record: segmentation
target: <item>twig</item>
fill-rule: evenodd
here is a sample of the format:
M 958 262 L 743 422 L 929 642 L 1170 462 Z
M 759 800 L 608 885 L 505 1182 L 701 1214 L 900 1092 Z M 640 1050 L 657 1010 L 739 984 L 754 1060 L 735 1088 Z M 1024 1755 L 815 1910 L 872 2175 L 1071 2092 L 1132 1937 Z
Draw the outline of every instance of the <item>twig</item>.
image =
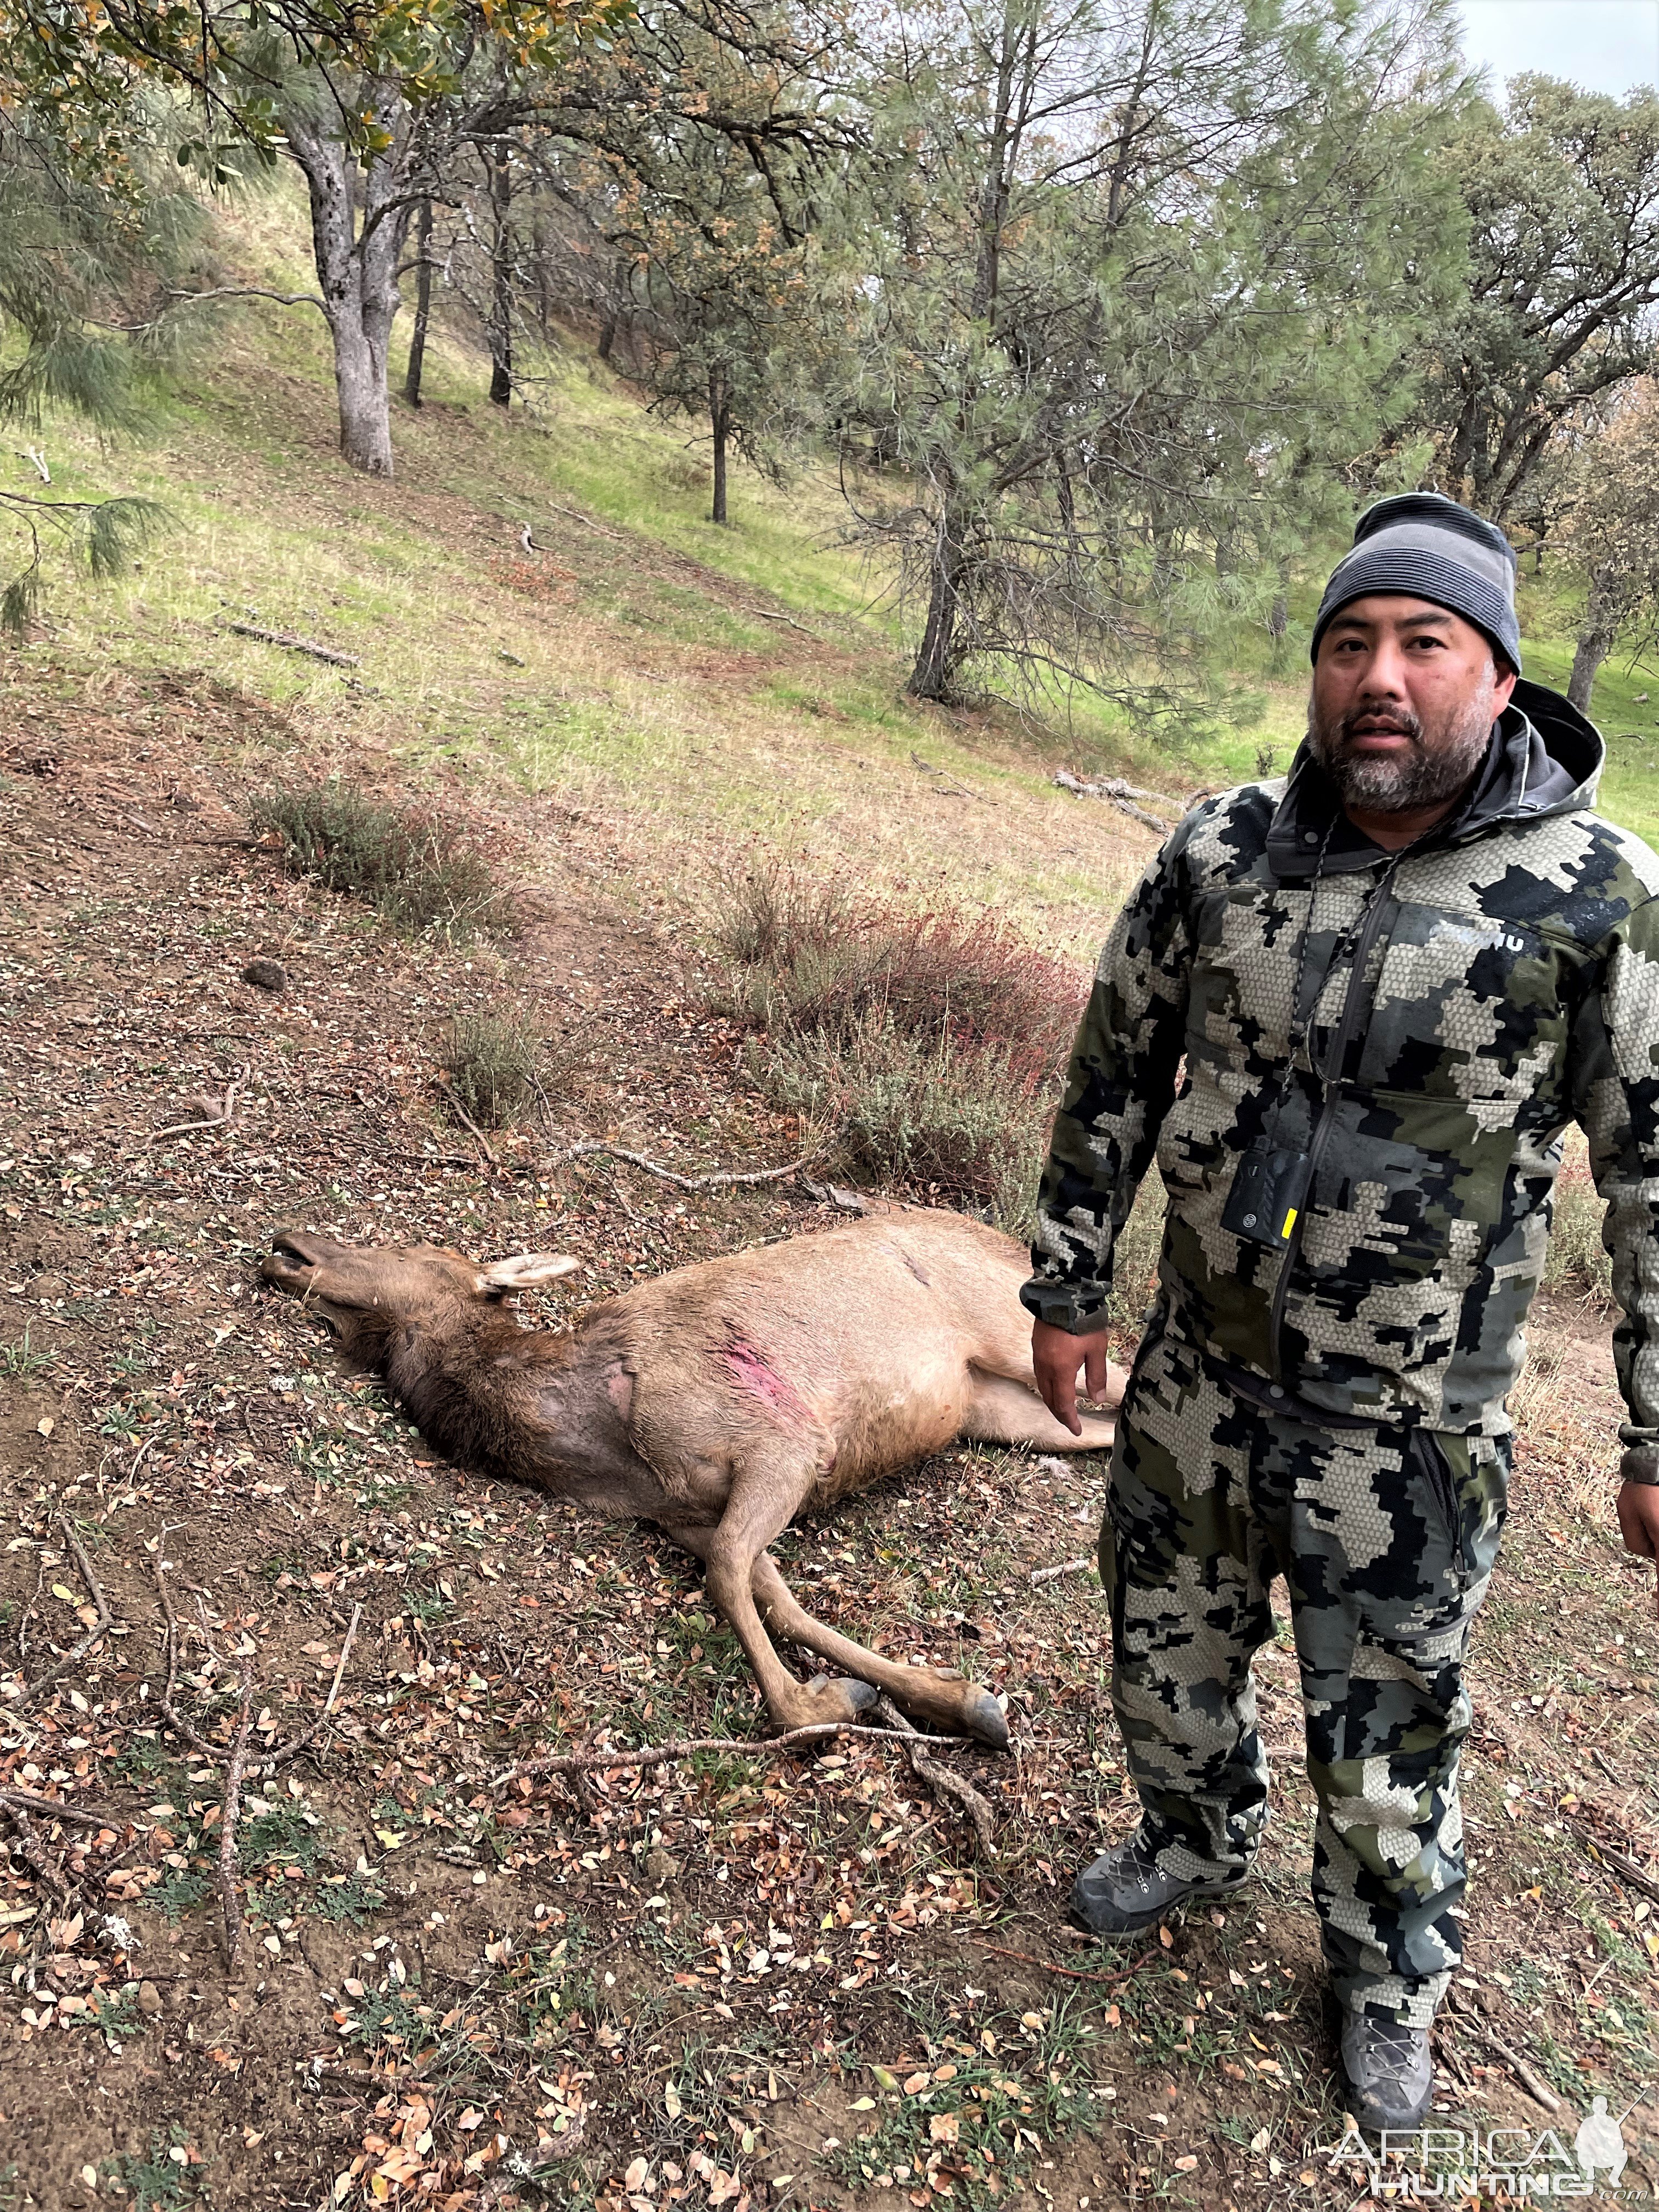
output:
M 126 1825 L 126 1816 L 111 1810 L 106 1811 L 58 1802 L 34 1793 L 0 1787 L 0 1805 L 11 1811 L 31 1812 L 94 1829 L 106 1826 L 118 1828 Z
M 167 1624 L 167 1680 L 158 1701 L 167 1722 L 200 1758 L 216 1765 L 222 1765 L 235 1754 L 235 1743 L 228 1748 L 209 1742 L 177 1710 L 173 1701 L 177 1670 L 176 1623 L 159 1557 L 155 1577 Z M 362 1602 L 355 1604 L 331 1688 L 320 1715 L 307 1729 L 285 1743 L 277 1745 L 255 1762 L 254 1771 L 265 1778 L 274 1774 L 277 1767 L 306 1749 L 321 1735 L 330 1718 L 341 1686 L 362 1616 Z
M 1484 2026 L 1479 2031 L 1483 2039 L 1494 2052 L 1507 2063 L 1529 2095 L 1553 2116 L 1563 2110 L 1561 2100 L 1552 2092 L 1529 2064 Z
M 177 1710 L 172 1699 L 177 1676 L 177 1623 L 166 1584 L 164 1566 L 158 1552 L 155 1570 L 155 1579 L 166 1624 L 167 1682 L 158 1701 L 165 1717 L 182 1740 L 200 1756 L 217 1763 L 223 1754 L 204 1739 Z
M 966 1940 L 996 1954 L 1018 1962 L 1035 1966 L 1046 1972 L 1063 1978 L 1115 1987 L 1132 1977 L 1142 1966 L 1162 1956 L 1158 1949 L 1149 1950 L 1113 1975 L 1075 1969 L 1044 1960 L 1036 1955 L 997 1945 L 982 1937 L 969 1933 Z
M 97 1609 L 99 1619 L 76 1643 L 64 1658 L 26 1687 L 10 1706 L 11 1711 L 21 1711 L 74 1667 L 113 1624 L 113 1617 L 85 1551 L 66 1518 L 61 1513 L 54 1518 L 74 1556 L 79 1571 Z
M 437 1087 L 448 1101 L 459 1120 L 477 1141 L 490 1165 L 495 1164 L 495 1155 L 487 1139 L 467 1113 L 459 1096 L 447 1081 L 440 1079 Z
M 270 629 L 241 621 L 231 621 L 224 626 L 233 633 L 276 647 L 297 652 L 331 665 L 356 667 L 361 664 L 359 656 L 342 652 L 292 633 Z
M 8 1816 L 15 1828 L 22 1856 L 44 1886 L 66 1900 L 72 1893 L 68 1879 L 52 1863 L 36 1839 L 25 1811 L 19 1806 L 9 1803 L 6 1808 Z
M 1032 1571 L 1029 1577 L 1030 1583 L 1036 1585 L 1049 1582 L 1066 1574 L 1087 1570 L 1094 1562 L 1091 1557 L 1085 1555 Z
M 920 1747 L 923 1740 L 888 1696 L 878 1697 L 875 1710 L 902 1740 L 913 1773 L 938 1796 L 954 1799 L 971 1824 L 981 1850 L 988 1859 L 994 1855 L 995 1838 L 994 1819 L 988 1802 L 971 1784 L 927 1757 Z
M 243 1920 L 235 1882 L 239 1867 L 236 1841 L 247 1739 L 252 1718 L 252 1683 L 247 1680 L 244 1684 L 237 1727 L 229 1753 L 222 1805 L 217 1869 L 217 1882 L 223 1917 L 223 1936 L 227 1976 L 234 1976 L 237 1967 L 243 1932 Z
M 799 1171 L 820 1155 L 810 1154 L 781 1167 L 755 1171 L 719 1171 L 699 1176 L 688 1176 L 662 1166 L 643 1155 L 604 1140 L 582 1140 L 550 1156 L 549 1165 L 583 1157 L 607 1155 L 647 1172 L 681 1189 L 690 1192 L 728 1186 L 751 1186 L 781 1180 Z
M 545 502 L 551 511 L 561 514 L 616 543 L 626 543 L 622 535 L 607 528 L 574 509 L 548 499 Z
M 984 795 L 947 778 L 947 772 L 934 767 L 912 750 L 910 756 L 913 763 L 917 769 L 938 780 L 937 787 L 939 795 L 960 797 L 993 805 L 998 802 L 986 799 Z
M 596 1750 L 588 1753 L 551 1755 L 515 1764 L 489 1778 L 489 1786 L 493 1789 L 531 1775 L 651 1768 L 703 1753 L 726 1753 L 753 1757 L 765 1756 L 804 1744 L 848 1736 L 884 1741 L 903 1741 L 907 1739 L 894 1730 L 848 1723 L 833 1722 L 805 1725 L 767 1740 L 714 1739 L 679 1740 L 636 1751 Z M 973 1740 L 964 1735 L 931 1737 L 928 1743 L 938 1746 L 963 1745 Z
M 1589 1856 L 1632 1887 L 1655 1901 L 1659 1901 L 1659 1876 L 1650 1873 L 1632 1856 L 1592 1833 L 1582 1819 L 1571 1819 L 1571 1822 Z
M 212 1118 L 173 1125 L 152 1133 L 148 1140 L 152 1143 L 165 1138 L 184 1133 L 192 1133 L 227 1126 L 233 1121 L 237 1084 L 233 1082 L 227 1085 L 222 1110 Z
M 328 1695 L 320 1717 L 308 1729 L 271 1753 L 261 1763 L 263 1773 L 273 1772 L 276 1765 L 308 1747 L 326 1727 L 340 1689 L 344 1672 L 352 1650 L 362 1612 L 362 1602 L 354 1603 L 353 1612 Z

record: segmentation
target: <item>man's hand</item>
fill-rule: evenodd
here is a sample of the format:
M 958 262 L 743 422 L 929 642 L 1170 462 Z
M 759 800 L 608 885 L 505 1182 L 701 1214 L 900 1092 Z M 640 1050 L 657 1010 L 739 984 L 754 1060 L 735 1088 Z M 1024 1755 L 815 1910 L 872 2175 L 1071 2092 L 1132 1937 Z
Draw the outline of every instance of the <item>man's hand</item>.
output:
M 1617 1517 L 1627 1551 L 1659 1564 L 1659 1485 L 1626 1482 L 1622 1485 L 1617 1498 Z M 1656 1609 L 1659 1609 L 1659 1591 L 1656 1591 Z
M 1085 1372 L 1085 1395 L 1097 1402 L 1115 1407 L 1121 1401 L 1127 1381 L 1124 1371 L 1109 1360 L 1109 1337 L 1105 1330 L 1077 1335 L 1039 1320 L 1033 1325 L 1032 1353 L 1037 1389 L 1050 1411 L 1074 1436 L 1082 1433 L 1077 1407 L 1077 1377 L 1080 1367 Z

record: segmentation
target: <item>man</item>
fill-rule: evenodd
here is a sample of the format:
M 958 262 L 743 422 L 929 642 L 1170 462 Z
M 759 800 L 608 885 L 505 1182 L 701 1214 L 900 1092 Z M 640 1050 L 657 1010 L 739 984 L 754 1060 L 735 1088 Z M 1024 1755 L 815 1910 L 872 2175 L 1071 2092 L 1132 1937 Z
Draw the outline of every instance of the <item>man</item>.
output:
M 1256 1724 L 1250 1656 L 1271 1632 L 1270 1580 L 1285 1577 L 1305 1703 L 1309 1775 L 1319 1801 L 1313 1875 L 1352 2112 L 1372 2128 L 1413 2126 L 1431 2097 L 1429 2023 L 1462 1952 L 1457 1910 L 1465 1886 L 1456 1760 L 1470 1717 L 1462 1662 L 1502 1531 L 1510 1448 L 1505 1401 L 1522 1358 L 1522 1325 L 1541 1271 L 1564 1125 L 1580 1121 L 1610 1216 L 1620 1382 L 1629 1409 L 1618 1517 L 1632 1552 L 1659 1554 L 1659 857 L 1590 811 L 1604 750 L 1595 729 L 1559 696 L 1521 681 L 1512 552 L 1500 531 L 1446 498 L 1413 494 L 1372 507 L 1326 590 L 1315 627 L 1309 733 L 1285 781 L 1244 787 L 1194 808 L 1153 862 L 1103 951 L 1052 1141 L 1029 1285 L 1037 1382 L 1055 1415 L 1075 1428 L 1077 1374 L 1102 1393 L 1113 1243 L 1155 1153 L 1169 1200 L 1158 1293 L 1122 1405 L 1099 1556 L 1113 1623 L 1113 1699 L 1143 1808 L 1139 1833 L 1079 1875 L 1071 1917 L 1102 1937 L 1131 1936 L 1186 1898 L 1227 1895 L 1245 1879 L 1266 1819 L 1268 1771 Z

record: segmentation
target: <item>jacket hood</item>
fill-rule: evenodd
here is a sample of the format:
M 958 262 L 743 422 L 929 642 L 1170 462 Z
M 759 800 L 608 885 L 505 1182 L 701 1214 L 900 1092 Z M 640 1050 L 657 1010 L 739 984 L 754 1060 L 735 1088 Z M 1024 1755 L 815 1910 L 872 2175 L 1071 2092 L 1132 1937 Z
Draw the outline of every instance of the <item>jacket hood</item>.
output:
M 1561 694 L 1522 678 L 1496 725 L 1482 769 L 1463 807 L 1438 831 L 1436 842 L 1460 843 L 1504 821 L 1525 822 L 1592 806 L 1605 756 L 1605 744 L 1595 726 Z M 1375 866 L 1381 849 L 1348 820 L 1330 781 L 1304 740 L 1297 753 L 1267 837 L 1267 857 L 1275 878 L 1283 882 L 1358 870 Z

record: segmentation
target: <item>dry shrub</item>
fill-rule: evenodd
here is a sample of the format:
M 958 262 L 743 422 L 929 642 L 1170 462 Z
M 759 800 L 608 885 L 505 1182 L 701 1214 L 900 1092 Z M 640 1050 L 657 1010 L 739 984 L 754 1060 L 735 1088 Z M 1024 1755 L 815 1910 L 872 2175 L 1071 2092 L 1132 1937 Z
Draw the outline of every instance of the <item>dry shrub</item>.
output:
M 453 1091 L 471 1118 L 492 1127 L 507 1127 L 544 1102 L 544 1042 L 535 1026 L 517 1010 L 501 1014 L 471 1010 L 457 1015 L 452 1022 L 441 1059 Z
M 411 934 L 432 932 L 458 942 L 508 925 L 508 904 L 495 887 L 489 862 L 482 853 L 452 829 L 421 810 L 379 802 L 353 786 L 335 779 L 309 787 L 278 786 L 254 798 L 249 811 L 255 834 L 278 838 L 285 866 L 335 890 L 368 900 L 395 927 Z
M 1602 1309 L 1612 1304 L 1611 1260 L 1601 1239 L 1606 1207 L 1592 1182 L 1584 1140 L 1574 1132 L 1557 1180 L 1553 1206 L 1553 1218 L 1543 1279 L 1545 1286 L 1564 1295 L 1581 1297 Z
M 924 909 L 860 896 L 844 883 L 813 881 L 766 866 L 736 876 L 726 883 L 713 935 L 730 966 L 725 1005 L 753 1030 L 750 1068 L 774 1101 L 796 1110 L 831 1143 L 842 1171 L 861 1181 L 907 1182 L 980 1209 L 1012 1229 L 1027 1227 L 1063 1065 L 1083 1000 L 1073 973 L 1025 946 L 1002 918 L 939 906 Z

